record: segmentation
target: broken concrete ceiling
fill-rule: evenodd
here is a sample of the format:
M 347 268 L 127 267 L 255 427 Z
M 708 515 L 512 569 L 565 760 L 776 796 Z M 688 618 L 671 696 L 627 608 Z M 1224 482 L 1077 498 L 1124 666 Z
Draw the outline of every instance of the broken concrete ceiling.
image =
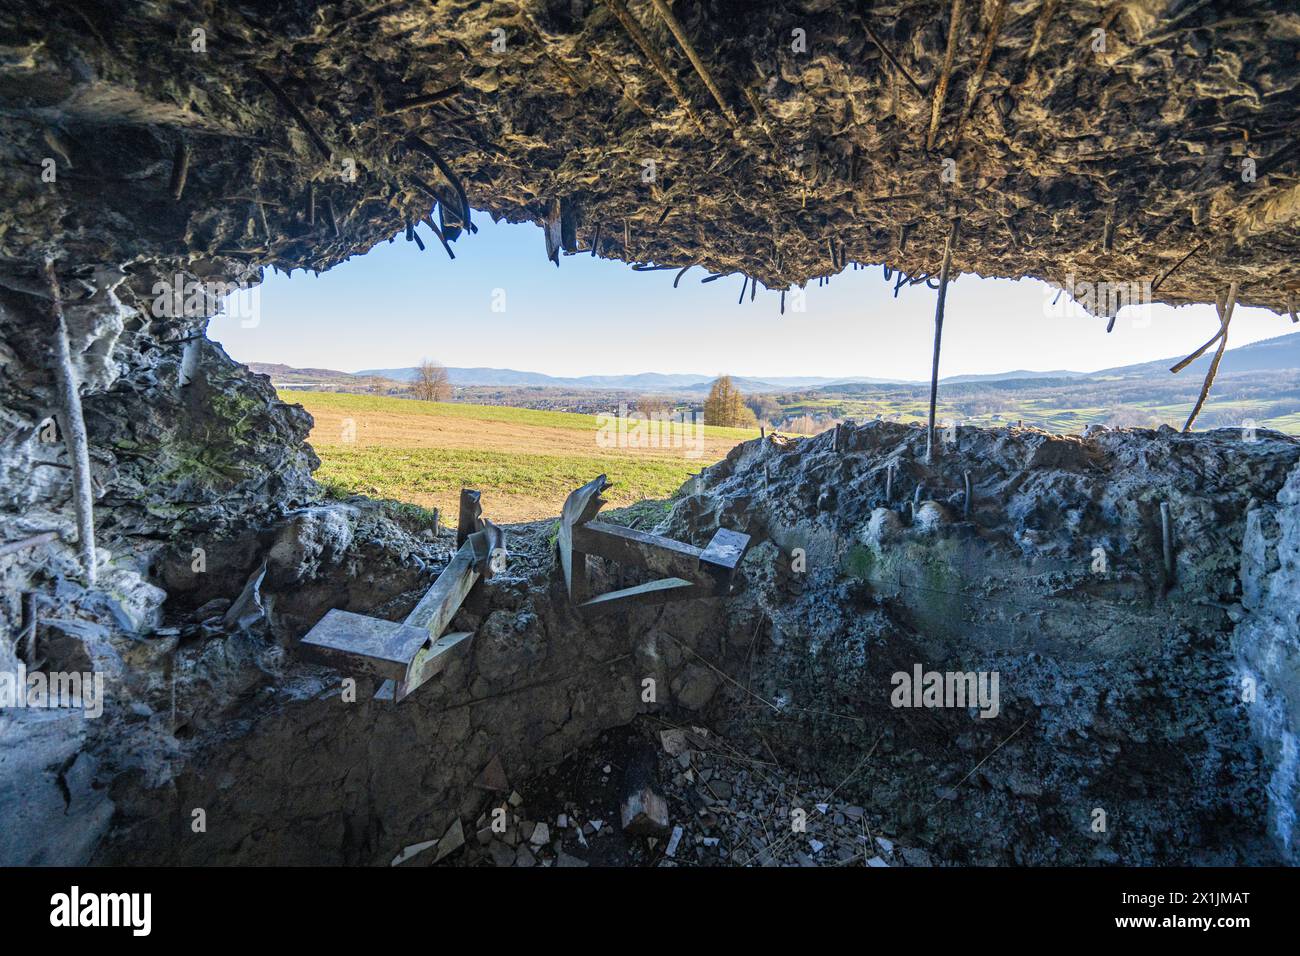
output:
M 326 268 L 433 214 L 449 240 L 461 233 L 461 203 L 513 221 L 552 222 L 547 234 L 568 251 L 589 250 L 630 262 L 743 273 L 780 290 L 858 263 L 887 263 L 912 275 L 937 273 L 951 219 L 962 220 L 953 268 L 988 276 L 1154 283 L 1158 302 L 1213 301 L 1235 280 L 1243 303 L 1284 311 L 1300 290 L 1300 171 L 1295 140 L 1300 119 L 1300 13 L 1292 2 L 973 0 L 880 3 L 573 0 L 502 2 L 185 2 L 104 0 L 0 11 L 0 156 L 0 259 L 33 267 L 51 253 L 68 266 L 161 259 L 209 275 L 259 266 Z

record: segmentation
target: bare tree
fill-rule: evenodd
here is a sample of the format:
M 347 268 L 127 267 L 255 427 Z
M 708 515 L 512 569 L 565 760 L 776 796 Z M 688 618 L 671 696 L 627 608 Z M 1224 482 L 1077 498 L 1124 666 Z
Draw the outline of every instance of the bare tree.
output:
M 421 400 L 438 402 L 450 400 L 453 391 L 446 368 L 441 364 L 425 357 L 416 368 L 416 373 L 413 383 L 413 389 L 416 397 Z

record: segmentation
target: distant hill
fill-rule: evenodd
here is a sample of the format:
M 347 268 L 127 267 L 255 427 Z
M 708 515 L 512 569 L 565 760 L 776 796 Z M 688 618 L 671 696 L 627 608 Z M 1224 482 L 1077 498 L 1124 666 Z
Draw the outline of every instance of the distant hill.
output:
M 976 386 L 982 384 L 993 385 L 1002 390 L 1020 390 L 1084 384 L 1089 381 L 1110 380 L 1148 381 L 1154 384 L 1162 384 L 1173 378 L 1169 369 L 1186 356 L 1180 355 L 1161 360 L 1111 368 L 1089 373 L 1069 371 L 1053 371 L 1041 372 L 1022 370 L 986 375 L 963 375 L 940 379 L 944 386 Z M 1230 349 L 1225 352 L 1219 368 L 1219 375 L 1230 376 L 1244 372 L 1270 372 L 1300 370 L 1300 331 Z M 1212 348 L 1179 374 L 1179 380 L 1201 382 L 1215 353 Z M 837 394 L 860 394 L 874 390 L 871 386 L 857 383 L 839 383 L 820 387 L 816 391 Z M 901 383 L 914 386 L 922 383 Z
M 247 365 L 253 372 L 269 376 L 275 384 L 322 383 L 356 384 L 359 377 L 339 370 L 316 368 L 295 368 L 284 364 L 251 362 Z
M 960 375 L 941 378 L 941 382 L 945 384 L 1030 379 L 1065 379 L 1085 376 L 1087 373 L 1064 370 L 1046 371 L 1015 370 L 1001 373 Z
M 1234 348 L 1230 347 L 1225 353 L 1219 368 L 1220 375 L 1251 371 L 1300 369 L 1300 331 Z M 1120 377 L 1127 378 L 1169 374 L 1169 368 L 1186 357 L 1180 355 L 1157 361 L 1113 368 L 1091 373 L 1091 377 Z M 1211 363 L 1215 349 L 1213 347 L 1179 374 L 1203 376 Z M 1231 331 L 1228 339 L 1231 344 Z
M 447 367 L 450 382 L 456 386 L 598 389 L 704 395 L 716 376 L 652 372 L 623 375 L 552 376 L 544 373 L 487 367 Z M 988 374 L 955 375 L 941 380 L 945 386 L 991 384 L 1007 389 L 1073 384 L 1100 379 L 1146 379 L 1160 382 L 1169 377 L 1168 368 L 1183 357 L 1179 356 L 1157 361 L 1117 367 L 1089 373 L 1061 370 L 1046 371 L 1018 370 Z M 742 392 L 754 394 L 796 390 L 846 394 L 862 393 L 880 386 L 914 387 L 925 383 L 916 380 L 798 376 L 755 378 L 732 375 L 733 381 Z M 1219 369 L 1223 375 L 1252 371 L 1300 369 L 1300 331 L 1228 350 Z M 378 377 L 398 382 L 412 382 L 416 371 L 413 367 L 367 369 L 351 373 L 331 369 L 297 368 L 275 363 L 249 363 L 254 371 L 269 375 L 278 383 L 356 384 L 359 379 Z M 1213 349 L 1182 373 L 1183 377 L 1200 379 L 1208 367 Z

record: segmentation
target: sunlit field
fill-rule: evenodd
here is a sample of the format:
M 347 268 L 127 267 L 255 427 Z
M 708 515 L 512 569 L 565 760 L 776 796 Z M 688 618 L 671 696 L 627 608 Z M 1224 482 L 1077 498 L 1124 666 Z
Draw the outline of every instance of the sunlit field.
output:
M 315 475 L 334 495 L 363 494 L 439 509 L 447 522 L 453 520 L 462 486 L 482 491 L 484 515 L 500 523 L 532 520 L 556 516 L 569 492 L 602 472 L 614 483 L 606 496 L 614 506 L 671 496 L 689 477 L 722 457 L 739 442 L 758 436 L 757 430 L 707 427 L 699 444 L 694 428 L 677 425 L 664 443 L 680 447 L 602 447 L 597 416 L 496 406 L 428 402 L 364 395 L 286 390 L 279 393 L 283 401 L 303 405 L 316 419 L 309 440 L 323 463 Z

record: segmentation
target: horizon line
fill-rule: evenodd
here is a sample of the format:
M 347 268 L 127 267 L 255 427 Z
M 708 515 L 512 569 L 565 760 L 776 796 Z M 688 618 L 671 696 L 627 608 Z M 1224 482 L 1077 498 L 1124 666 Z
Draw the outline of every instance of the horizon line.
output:
M 588 373 L 577 375 L 567 375 L 530 369 L 477 365 L 473 366 L 443 365 L 449 369 L 483 369 L 541 375 L 558 379 L 574 379 L 600 377 L 636 377 L 650 375 L 675 376 L 699 376 L 701 380 L 713 381 L 724 374 L 732 378 L 763 380 L 773 378 L 805 378 L 820 379 L 826 382 L 854 382 L 871 381 L 907 384 L 926 383 L 929 379 L 908 379 L 866 375 L 833 376 L 804 374 L 781 374 L 772 376 L 735 372 L 702 373 L 698 372 L 667 372 L 649 371 L 625 373 Z M 1057 374 L 1080 376 L 1092 375 L 1109 369 L 1130 367 L 1123 365 L 1112 365 L 1090 370 L 1018 368 L 986 373 L 960 373 L 945 378 L 986 378 L 1004 376 L 1019 372 L 1042 376 Z M 1284 332 L 1278 335 L 1226 349 L 1224 354 L 1300 333 Z M 265 364 L 282 365 L 287 368 L 298 369 L 303 367 L 277 361 L 249 360 L 243 364 Z M 308 366 L 355 376 L 368 370 L 329 369 L 323 366 Z M 1159 364 L 1167 359 L 1130 363 L 1136 365 Z M 390 367 L 394 369 L 413 369 L 414 365 Z

